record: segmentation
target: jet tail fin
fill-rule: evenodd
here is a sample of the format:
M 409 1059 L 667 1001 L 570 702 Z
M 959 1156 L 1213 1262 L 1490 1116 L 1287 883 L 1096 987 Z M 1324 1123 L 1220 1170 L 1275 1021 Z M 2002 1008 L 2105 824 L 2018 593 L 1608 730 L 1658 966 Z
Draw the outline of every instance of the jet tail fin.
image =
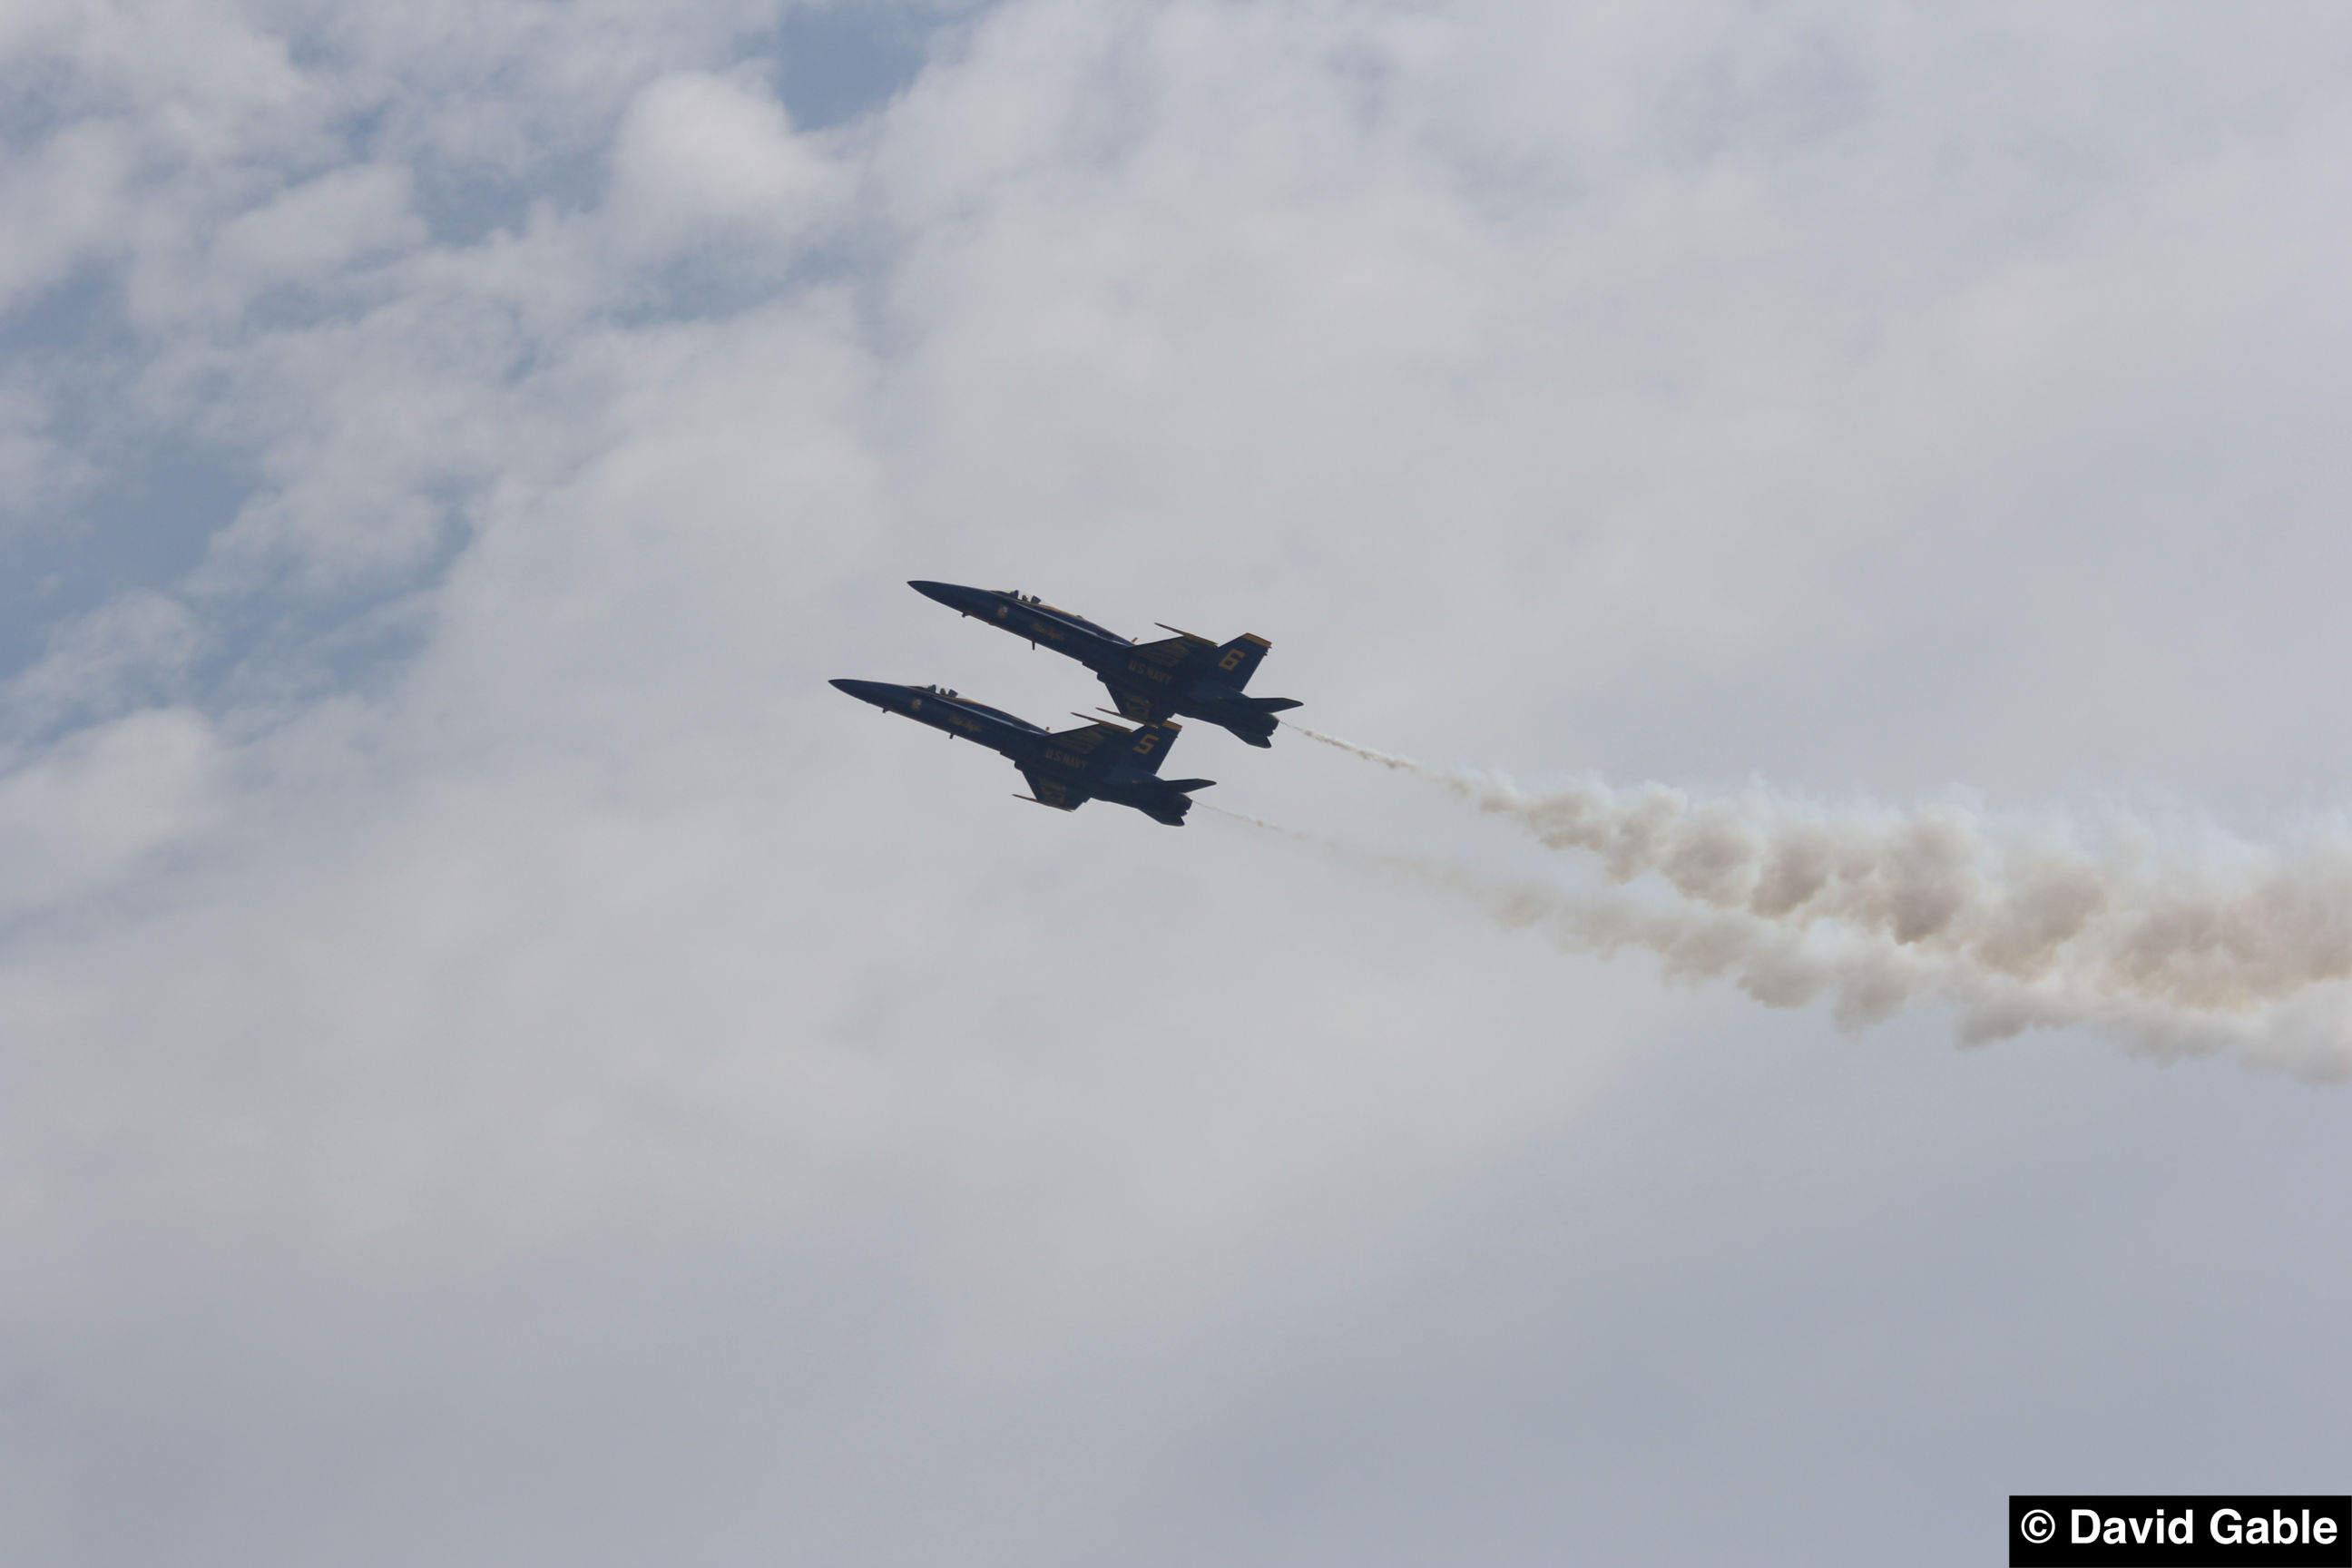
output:
M 1156 775 L 1181 727 L 1172 721 L 1141 725 L 1128 739 L 1120 761 L 1122 765 L 1146 774 Z
M 1216 648 L 1213 668 L 1223 680 L 1228 681 L 1235 691 L 1244 689 L 1270 647 L 1268 640 L 1252 634 L 1245 634 Z

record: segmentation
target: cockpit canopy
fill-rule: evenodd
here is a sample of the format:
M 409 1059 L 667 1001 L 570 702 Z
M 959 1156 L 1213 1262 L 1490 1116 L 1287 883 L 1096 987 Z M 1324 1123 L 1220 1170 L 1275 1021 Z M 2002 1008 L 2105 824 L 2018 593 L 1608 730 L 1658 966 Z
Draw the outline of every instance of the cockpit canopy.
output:
M 959 693 L 952 689 L 943 688 L 934 684 L 922 686 L 918 689 L 936 695 L 952 698 L 958 697 Z
M 1112 640 L 1130 642 L 1134 639 L 1120 637 L 1108 629 L 1080 616 L 1050 605 L 1038 596 L 1026 595 L 1016 589 L 998 591 L 1021 604 L 1038 607 L 1063 617 L 1067 621 Z

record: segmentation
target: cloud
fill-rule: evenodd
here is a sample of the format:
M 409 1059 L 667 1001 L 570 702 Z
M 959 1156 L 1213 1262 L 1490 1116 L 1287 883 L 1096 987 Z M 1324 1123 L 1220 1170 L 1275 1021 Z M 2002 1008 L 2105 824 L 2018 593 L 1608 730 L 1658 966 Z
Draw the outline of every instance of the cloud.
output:
M 28 389 L 0 389 L 0 520 L 14 526 L 56 510 L 70 497 L 88 489 L 95 477 L 89 461 L 49 433 L 41 397 Z
M 756 85 L 705 73 L 677 73 L 651 82 L 635 97 L 616 133 L 610 219 L 622 244 L 652 258 L 740 234 L 772 247 L 804 236 L 837 198 L 845 176 L 793 134 L 782 104 Z
M 100 124 L 82 124 L 62 132 L 32 156 L 10 159 L 0 182 L 0 211 L 6 214 L 8 240 L 0 254 L 0 304 L 14 302 L 59 279 L 84 255 L 103 243 L 122 219 L 121 206 L 132 154 L 118 130 Z
M 248 269 L 267 281 L 300 281 L 327 276 L 362 258 L 415 247 L 425 238 L 424 226 L 409 207 L 410 176 L 405 169 L 376 166 L 338 169 L 284 194 L 267 205 L 243 213 L 223 228 L 218 252 L 230 268 Z
M 120 887 L 154 856 L 171 846 L 194 839 L 210 826 L 219 809 L 220 746 L 202 718 L 184 710 L 149 709 L 86 731 L 0 779 L 0 853 L 9 867 L 0 909 L 16 917 Z
M 115 525 L 43 510 L 44 550 L 90 538 L 82 600 L 37 605 L 1 790 L 20 889 L 1 963 L 0 1213 L 12 1258 L 5 1552 L 37 1561 L 1252 1561 L 1661 1559 L 1635 1523 L 1706 1470 L 1724 1501 L 1674 1551 L 1877 1562 L 1896 1518 L 1964 1520 L 1918 1554 L 1964 1557 L 1968 1502 L 2024 1470 L 2289 1488 L 2342 1465 L 2309 1381 L 2341 1319 L 2341 1268 L 2297 1240 L 2340 1146 L 2328 1100 L 2258 1076 L 2116 1061 L 2062 1033 L 2038 1050 L 1958 1054 L 1896 1021 L 1858 1048 L 1824 1025 L 1492 942 L 1477 922 L 1201 823 L 1179 834 L 1016 805 L 1002 764 L 841 701 L 824 678 L 940 679 L 1038 720 L 1094 700 L 1069 671 L 916 600 L 906 577 L 1021 583 L 1116 626 L 1258 630 L 1308 721 L 1542 777 L 1789 778 L 1832 797 L 1916 798 L 1958 778 L 1999 802 L 2158 780 L 2258 841 L 2281 796 L 2337 777 L 2337 446 L 2312 437 L 2341 353 L 2327 14 L 1927 15 L 1018 3 L 943 21 L 920 76 L 866 117 L 809 132 L 771 90 L 772 7 L 490 6 L 54 16 L 7 68 L 54 84 L 11 129 L 0 192 L 56 230 L 11 239 L 12 331 L 62 332 L 9 422 L 99 470 L 166 436 L 226 454 L 251 483 L 182 555 L 143 549 L 183 495 Z M 1481 861 L 1492 844 L 1310 748 L 1189 737 L 1223 806 Z M 2264 1279 L 2158 1268 L 2180 1248 L 2283 1259 Z M 2137 1399 L 2229 1343 L 2227 1366 L 2155 1416 Z
M 61 629 L 40 661 L 13 679 L 5 698 L 16 731 L 40 735 L 72 719 L 115 715 L 181 687 L 186 668 L 201 646 L 202 629 L 184 604 L 151 592 L 135 590 L 119 595 Z

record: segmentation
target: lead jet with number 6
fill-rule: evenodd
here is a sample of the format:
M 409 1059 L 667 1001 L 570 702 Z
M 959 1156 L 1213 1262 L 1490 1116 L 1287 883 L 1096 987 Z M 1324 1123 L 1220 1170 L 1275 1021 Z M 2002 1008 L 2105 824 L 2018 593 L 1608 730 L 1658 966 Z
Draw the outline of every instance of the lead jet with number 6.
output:
M 1249 744 L 1269 748 L 1278 712 L 1302 706 L 1296 699 L 1249 697 L 1243 691 L 1271 644 L 1250 634 L 1221 645 L 1189 632 L 1142 645 L 1018 591 L 993 591 L 915 579 L 908 584 L 927 596 L 1021 637 L 1079 660 L 1097 673 L 1123 717 L 1150 725 L 1180 714 L 1223 727 Z
M 997 751 L 1013 763 L 1029 784 L 1034 803 L 1070 812 L 1095 797 L 1131 807 L 1164 825 L 1181 826 L 1192 804 L 1190 792 L 1213 784 L 1206 779 L 1163 780 L 1157 775 L 1181 728 L 1173 724 L 1148 724 L 1134 730 L 1106 722 L 1092 722 L 1081 729 L 1053 732 L 936 686 L 915 687 L 865 680 L 835 679 L 830 684 L 860 700 Z

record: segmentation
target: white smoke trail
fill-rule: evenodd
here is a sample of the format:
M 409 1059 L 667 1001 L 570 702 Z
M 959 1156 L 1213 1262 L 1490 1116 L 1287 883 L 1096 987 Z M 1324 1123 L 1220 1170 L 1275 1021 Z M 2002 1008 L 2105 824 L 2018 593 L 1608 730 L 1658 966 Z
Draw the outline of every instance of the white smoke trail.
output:
M 2095 823 L 2002 820 L 1961 806 L 1822 806 L 1758 789 L 1707 801 L 1658 784 L 1620 789 L 1591 776 L 1538 794 L 1498 776 L 1433 768 L 1302 728 L 1301 733 L 1392 770 L 1415 773 L 1557 850 L 1588 854 L 1614 884 L 1662 883 L 1674 899 L 1586 899 L 1486 886 L 1480 898 L 1499 919 L 1515 909 L 1579 952 L 1639 947 L 1659 953 L 1672 977 L 1730 979 L 1768 1005 L 1799 1005 L 1830 994 L 1841 1023 L 1858 1025 L 1928 1000 L 1957 1006 L 1963 1040 L 1985 1041 L 2035 1027 L 2088 1025 L 2162 1058 L 2232 1049 L 2250 1062 L 2322 1078 L 2352 1078 L 2352 841 L 2339 825 L 2312 826 L 2276 847 L 2260 847 L 2192 824 L 2154 825 L 2118 812 Z
M 1319 742 L 1346 752 L 1394 771 L 1406 771 L 1434 777 L 1443 776 L 1409 759 L 1394 756 L 1286 721 L 1276 721 Z

